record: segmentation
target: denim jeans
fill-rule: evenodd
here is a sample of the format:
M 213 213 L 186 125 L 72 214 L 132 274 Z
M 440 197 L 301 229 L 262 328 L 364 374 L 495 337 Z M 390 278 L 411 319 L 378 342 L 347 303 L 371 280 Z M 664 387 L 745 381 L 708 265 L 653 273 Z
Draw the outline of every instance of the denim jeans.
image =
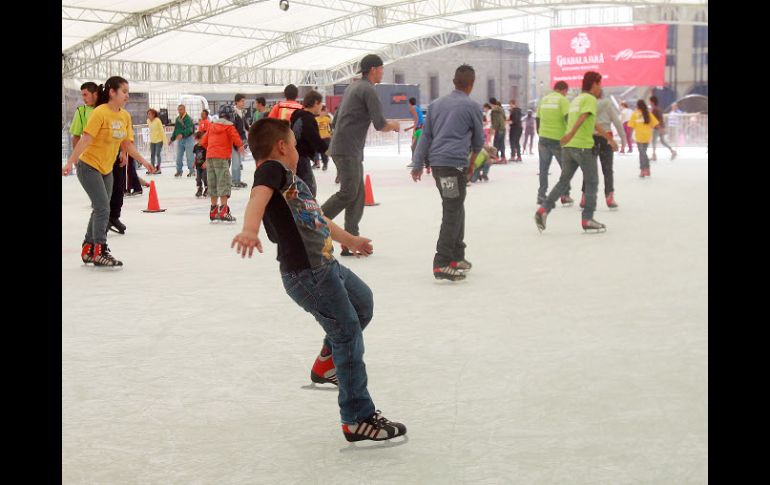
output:
M 473 174 L 471 178 L 471 182 L 475 182 L 482 176 L 487 177 L 491 165 L 489 161 L 485 161 L 480 167 L 475 168 Z
M 562 168 L 562 148 L 558 140 L 540 137 L 538 146 L 539 160 L 539 180 L 538 199 L 545 199 L 548 186 L 548 173 L 551 163 L 553 157 L 555 157 L 558 164 Z M 568 196 L 571 188 L 568 180 L 566 190 L 563 195 Z
M 604 190 L 605 196 L 607 196 L 614 191 L 614 184 L 613 161 L 614 154 L 611 146 L 604 136 L 593 135 L 596 150 L 597 149 L 604 180 Z M 585 192 L 585 179 L 581 190 Z
M 455 261 L 464 260 L 466 244 L 464 242 L 464 222 L 465 218 L 464 205 L 466 194 L 466 171 L 455 167 L 439 166 L 433 166 L 432 173 L 441 197 L 443 210 L 439 236 L 434 257 L 433 267 L 444 267 Z
M 638 152 L 639 150 L 640 164 L 640 169 L 648 169 L 649 171 L 650 165 L 650 160 L 647 154 L 647 150 L 649 146 L 649 143 L 643 143 L 637 142 Z
M 325 332 L 324 344 L 331 348 L 339 387 L 338 400 L 342 423 L 347 424 L 359 423 L 375 412 L 375 407 L 367 389 L 367 375 L 363 358 L 364 350 L 363 331 L 372 319 L 373 313 L 373 296 L 369 287 L 350 270 L 334 260 L 319 267 L 299 271 L 282 273 L 283 285 L 287 293 L 302 309 L 313 315 Z
M 151 158 L 150 162 L 156 169 L 160 169 L 161 161 L 161 155 L 163 146 L 163 142 L 159 142 L 150 144 L 151 152 Z
M 505 151 L 505 129 L 500 131 L 496 131 L 495 133 L 493 145 L 498 151 L 500 158 L 506 158 Z
M 322 212 L 330 219 L 334 219 L 340 212 L 345 211 L 344 230 L 353 235 L 359 235 L 359 224 L 362 218 L 364 209 L 365 189 L 363 174 L 363 161 L 355 157 L 341 156 L 332 156 L 333 161 L 336 165 L 340 182 L 340 190 L 334 194 L 322 204 Z
M 98 170 L 79 160 L 77 164 L 76 174 L 78 179 L 88 196 L 91 202 L 92 209 L 84 239 L 88 242 L 95 243 L 106 244 L 107 240 L 106 235 L 108 229 L 108 225 L 110 212 L 110 199 L 113 187 L 113 174 L 111 172 L 106 175 L 101 174 Z
M 241 168 L 242 158 L 240 154 L 237 150 L 233 147 L 231 155 L 232 184 L 237 184 L 241 182 Z
M 194 158 L 193 148 L 195 144 L 194 136 L 185 137 L 177 141 L 177 145 L 176 168 L 178 173 L 182 173 L 183 163 L 183 155 L 184 157 L 186 154 L 187 162 L 188 171 L 193 172 Z
M 596 206 L 596 201 L 598 185 L 598 177 L 597 160 L 592 148 L 580 148 L 562 147 L 562 172 L 559 181 L 549 194 L 543 206 L 549 211 L 555 207 L 555 203 L 564 192 L 578 168 L 582 169 L 585 185 L 585 206 L 582 212 L 582 219 L 587 220 L 592 219 Z
M 657 128 L 653 128 L 653 133 L 652 142 L 653 154 L 654 156 L 656 150 L 658 138 L 660 139 L 661 144 L 667 148 L 671 151 L 673 151 L 672 147 L 666 142 L 665 137 L 665 133 L 661 131 Z

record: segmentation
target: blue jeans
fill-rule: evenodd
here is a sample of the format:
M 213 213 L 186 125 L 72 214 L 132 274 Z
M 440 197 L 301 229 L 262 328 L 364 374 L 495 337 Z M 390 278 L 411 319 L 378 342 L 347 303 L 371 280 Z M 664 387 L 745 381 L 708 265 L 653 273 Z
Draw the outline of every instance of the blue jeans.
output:
M 596 208 L 596 203 L 598 187 L 598 178 L 597 157 L 593 152 L 593 148 L 580 148 L 564 147 L 562 150 L 562 172 L 559 180 L 546 199 L 544 205 L 550 212 L 555 206 L 555 202 L 563 195 L 571 180 L 578 168 L 583 172 L 585 204 L 582 214 L 582 220 L 588 220 L 592 219 Z
M 363 330 L 371 320 L 373 315 L 373 296 L 369 287 L 350 270 L 334 260 L 319 267 L 312 269 L 282 273 L 282 281 L 287 294 L 302 308 L 313 316 L 319 323 L 326 334 L 324 344 L 331 348 L 339 386 L 338 400 L 342 423 L 347 424 L 355 424 L 364 420 L 375 412 L 375 407 L 367 389 L 367 376 L 363 357 L 364 351 Z
M 189 136 L 177 141 L 177 149 L 176 166 L 177 172 L 181 173 L 183 166 L 183 157 L 186 153 L 188 171 L 193 172 L 194 159 L 193 146 L 194 148 L 195 141 L 193 136 Z
M 157 169 L 159 169 L 161 164 L 161 154 L 163 146 L 163 142 L 159 142 L 150 144 L 151 150 L 151 158 L 150 163 Z
M 539 162 L 539 187 L 537 196 L 539 200 L 545 199 L 548 186 L 548 173 L 551 163 L 553 157 L 555 157 L 558 164 L 562 168 L 562 149 L 558 140 L 540 137 L 538 146 Z M 562 195 L 568 196 L 571 188 L 568 180 L 566 188 L 566 192 Z
M 487 177 L 491 165 L 489 161 L 485 161 L 480 167 L 475 168 L 473 174 L 471 178 L 471 182 L 476 182 L 482 176 Z
M 242 158 L 240 154 L 234 147 L 232 150 L 231 156 L 232 184 L 237 184 L 241 182 L 241 168 Z

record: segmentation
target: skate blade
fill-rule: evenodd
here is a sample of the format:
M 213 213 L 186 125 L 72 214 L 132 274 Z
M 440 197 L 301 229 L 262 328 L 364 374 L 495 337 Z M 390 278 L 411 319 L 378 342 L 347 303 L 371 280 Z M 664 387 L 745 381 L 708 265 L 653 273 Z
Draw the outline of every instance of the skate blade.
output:
M 404 445 L 409 442 L 408 434 L 397 436 L 390 439 L 378 441 L 368 440 L 364 440 L 353 442 L 349 442 L 345 448 L 340 449 L 340 453 L 353 452 L 369 450 L 374 450 L 386 448 L 390 448 Z
M 301 386 L 301 389 L 309 390 L 322 391 L 338 391 L 338 387 L 332 384 L 331 386 L 323 386 L 313 382 L 309 383 L 311 384 Z
M 595 234 L 602 233 L 606 232 L 606 228 L 595 229 L 593 228 L 585 228 L 583 229 L 585 234 L 591 234 L 591 233 Z
M 449 281 L 451 282 L 462 281 L 466 279 L 465 275 L 462 274 L 458 276 L 448 276 L 444 275 L 440 276 L 435 276 L 434 274 L 434 279 L 437 281 Z
M 108 229 L 113 232 L 120 234 L 125 234 L 125 231 L 121 232 L 118 230 L 112 227 L 109 227 Z

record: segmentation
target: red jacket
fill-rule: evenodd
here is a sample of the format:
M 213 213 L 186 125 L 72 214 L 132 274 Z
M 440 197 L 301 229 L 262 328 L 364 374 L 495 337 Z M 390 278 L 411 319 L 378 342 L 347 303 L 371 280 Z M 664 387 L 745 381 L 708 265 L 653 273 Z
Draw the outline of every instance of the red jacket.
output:
M 211 123 L 208 130 L 199 143 L 207 150 L 206 155 L 207 160 L 212 158 L 231 159 L 233 144 L 238 148 L 243 146 L 241 139 L 235 128 L 234 124 L 228 120 L 224 119 L 217 119 Z
M 286 100 L 280 102 L 273 106 L 268 116 L 270 118 L 280 119 L 284 120 L 289 121 L 293 112 L 298 109 L 302 109 L 303 105 L 295 100 Z
M 207 119 L 199 121 L 198 130 L 199 131 L 205 132 L 209 130 L 210 124 L 210 119 L 207 118 Z

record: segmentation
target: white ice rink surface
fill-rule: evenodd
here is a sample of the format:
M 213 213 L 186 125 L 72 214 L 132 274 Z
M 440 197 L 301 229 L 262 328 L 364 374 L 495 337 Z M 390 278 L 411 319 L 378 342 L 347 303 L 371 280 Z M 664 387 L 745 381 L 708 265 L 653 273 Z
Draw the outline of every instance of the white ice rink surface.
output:
M 171 164 L 154 178 L 165 213 L 145 214 L 148 195 L 126 199 L 122 218 L 127 234 L 108 233 L 110 248 L 126 267 L 121 271 L 98 270 L 81 264 L 79 250 L 91 208 L 75 176 L 62 179 L 62 471 L 64 484 L 703 484 L 708 478 L 707 256 L 708 246 L 708 162 L 705 148 L 683 148 L 674 163 L 663 151 L 648 180 L 638 179 L 638 155 L 615 155 L 616 212 L 609 212 L 601 197 L 595 218 L 609 227 L 605 234 L 583 234 L 578 207 L 554 209 L 546 231 L 539 235 L 533 219 L 538 181 L 536 155 L 526 155 L 524 164 L 492 166 L 489 183 L 469 187 L 466 202 L 466 241 L 473 268 L 465 282 L 436 282 L 430 273 L 442 208 L 432 177 L 413 184 L 405 167 L 408 157 L 384 148 L 368 150 L 365 164 L 379 206 L 365 209 L 360 233 L 374 240 L 375 254 L 367 259 L 338 258 L 373 288 L 375 316 L 365 335 L 369 388 L 377 408 L 389 419 L 406 423 L 409 441 L 399 446 L 350 447 L 341 434 L 336 390 L 307 389 L 310 368 L 321 346 L 322 328 L 286 296 L 280 281 L 275 247 L 261 230 L 265 253 L 243 261 L 228 245 L 241 226 L 248 190 L 234 191 L 231 203 L 236 225 L 210 224 L 207 201 L 194 198 L 194 178 L 174 179 Z M 328 172 L 316 171 L 321 202 L 336 190 L 332 163 Z M 251 182 L 255 164 L 246 162 L 243 181 Z M 578 200 L 581 172 L 573 180 L 573 197 Z M 550 185 L 555 184 L 560 170 L 553 162 Z

